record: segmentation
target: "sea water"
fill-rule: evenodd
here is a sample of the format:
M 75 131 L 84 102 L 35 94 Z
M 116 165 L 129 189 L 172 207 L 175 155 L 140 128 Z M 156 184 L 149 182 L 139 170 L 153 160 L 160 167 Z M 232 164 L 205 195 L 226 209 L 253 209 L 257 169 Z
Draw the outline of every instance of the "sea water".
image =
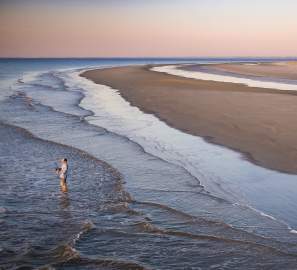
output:
M 239 269 L 293 269 L 296 264 L 296 250 L 297 236 L 291 232 L 295 225 L 295 177 L 260 168 L 242 159 L 240 154 L 227 149 L 207 143 L 200 138 L 183 133 L 168 126 L 153 115 L 145 114 L 122 99 L 115 89 L 93 83 L 79 76 L 84 69 L 136 64 L 189 62 L 189 59 L 110 59 L 70 59 L 44 60 L 1 60 L 1 174 L 2 184 L 0 205 L 1 235 L 0 257 L 3 267 L 41 267 L 46 265 L 59 269 L 145 269 Z M 70 161 L 69 194 L 60 194 L 54 173 L 55 159 L 66 156 Z M 191 62 L 207 63 L 220 61 L 217 59 L 195 59 Z M 221 62 L 232 60 L 223 58 Z

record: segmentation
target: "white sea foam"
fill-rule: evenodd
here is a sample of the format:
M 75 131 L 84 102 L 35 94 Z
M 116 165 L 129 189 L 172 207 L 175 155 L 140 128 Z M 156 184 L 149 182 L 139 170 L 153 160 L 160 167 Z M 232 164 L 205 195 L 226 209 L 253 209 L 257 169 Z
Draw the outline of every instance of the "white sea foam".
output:
M 268 218 L 272 220 L 276 220 L 274 221 L 278 220 L 273 216 L 269 214 L 265 213 L 264 212 L 257 209 L 249 205 L 246 207 L 250 207 L 248 208 L 252 209 L 257 212 L 262 216 Z M 285 225 L 287 225 L 286 223 Z
M 183 77 L 188 78 L 203 80 L 220 82 L 224 82 L 242 84 L 246 85 L 250 87 L 255 87 L 271 89 L 293 91 L 297 91 L 297 84 L 282 83 L 280 82 L 265 81 L 247 78 L 238 77 L 223 75 L 209 73 L 196 71 L 188 71 L 177 68 L 182 66 L 180 65 L 173 65 L 171 66 L 161 66 L 153 67 L 151 70 L 155 71 Z
M 276 220 L 276 218 L 263 212 L 260 212 L 260 213 L 262 216 L 267 217 L 273 220 Z

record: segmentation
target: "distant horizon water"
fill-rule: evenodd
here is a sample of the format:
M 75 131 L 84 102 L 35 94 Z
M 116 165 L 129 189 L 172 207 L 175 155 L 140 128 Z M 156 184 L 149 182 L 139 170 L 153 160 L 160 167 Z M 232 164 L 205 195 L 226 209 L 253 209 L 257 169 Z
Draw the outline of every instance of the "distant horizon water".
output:
M 137 60 L 150 59 L 154 59 L 161 60 L 165 59 L 175 60 L 173 59 L 181 60 L 185 59 L 198 60 L 203 60 L 208 59 L 217 60 L 215 59 L 221 60 L 225 60 L 223 59 L 230 60 L 235 59 L 235 60 L 239 59 L 246 60 L 244 59 L 263 60 L 269 59 L 274 60 L 297 60 L 297 56 L 229 56 L 231 57 L 223 56 L 193 56 L 189 57 L 185 56 L 173 56 L 169 57 L 165 56 L 130 56 L 132 57 L 124 56 L 116 56 L 110 57 L 98 56 L 88 57 L 90 56 L 83 57 L 85 56 L 76 56 L 54 57 L 43 56 L 29 57 L 19 57 L 10 56 L 6 57 L 0 57 L 0 59 L 17 59 L 24 60 L 28 59 L 29 60 L 40 59 L 44 60 L 49 59 L 57 60 L 62 59 L 62 60 L 69 59 L 93 59 L 98 60 L 102 59 L 106 60 L 113 59 L 121 59 L 126 60 L 133 59 Z

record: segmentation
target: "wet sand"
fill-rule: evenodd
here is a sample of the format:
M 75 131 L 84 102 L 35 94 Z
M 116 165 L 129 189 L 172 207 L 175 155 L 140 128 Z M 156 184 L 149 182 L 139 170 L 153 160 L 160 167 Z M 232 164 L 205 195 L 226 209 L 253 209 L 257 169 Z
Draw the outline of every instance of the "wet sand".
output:
M 264 167 L 293 174 L 297 173 L 297 126 L 296 122 L 297 116 L 297 97 L 295 93 L 270 89 L 256 88 L 238 84 L 189 79 L 161 73 L 150 71 L 148 66 L 130 66 L 86 71 L 81 75 L 99 84 L 103 84 L 119 90 L 122 96 L 133 105 L 138 107 L 145 112 L 154 114 L 171 126 L 191 134 L 201 136 L 209 141 L 243 152 L 244 156 L 254 163 Z

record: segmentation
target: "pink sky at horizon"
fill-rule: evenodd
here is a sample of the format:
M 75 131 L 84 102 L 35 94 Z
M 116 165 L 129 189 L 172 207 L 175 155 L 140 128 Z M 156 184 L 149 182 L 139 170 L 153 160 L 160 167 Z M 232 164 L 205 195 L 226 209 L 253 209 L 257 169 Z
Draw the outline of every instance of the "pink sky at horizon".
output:
M 170 4 L 169 0 L 153 1 L 149 4 L 127 0 L 125 5 L 119 1 L 87 1 L 83 4 L 78 1 L 73 1 L 73 6 L 63 0 L 59 2 L 53 0 L 54 4 L 39 4 L 35 1 L 24 2 L 12 0 L 13 5 L 6 1 L 0 1 L 0 57 L 157 57 L 242 56 L 297 56 L 297 37 L 296 33 L 297 19 L 293 10 L 297 10 L 297 1 L 283 0 L 281 6 L 272 1 L 263 0 L 258 1 L 252 0 L 240 5 L 234 0 L 196 0 L 174 1 Z

